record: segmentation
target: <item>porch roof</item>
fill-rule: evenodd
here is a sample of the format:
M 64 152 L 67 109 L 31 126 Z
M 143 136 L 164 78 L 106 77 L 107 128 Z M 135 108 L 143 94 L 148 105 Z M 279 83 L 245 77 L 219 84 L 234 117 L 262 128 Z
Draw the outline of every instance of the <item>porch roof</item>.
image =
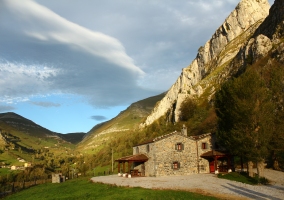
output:
M 120 158 L 114 161 L 120 162 L 127 161 L 141 162 L 145 162 L 148 161 L 148 157 L 144 154 L 135 154 L 137 155 L 132 155 Z
M 223 152 L 212 150 L 210 151 L 209 151 L 200 155 L 200 157 L 204 157 L 209 158 L 207 157 L 222 156 L 227 156 L 231 155 L 225 152 Z

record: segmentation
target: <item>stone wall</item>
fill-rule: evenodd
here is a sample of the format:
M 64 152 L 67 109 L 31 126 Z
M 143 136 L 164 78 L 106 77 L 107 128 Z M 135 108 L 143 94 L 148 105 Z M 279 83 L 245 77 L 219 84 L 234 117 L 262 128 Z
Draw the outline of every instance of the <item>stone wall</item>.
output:
M 145 170 L 145 176 L 158 176 L 181 175 L 187 175 L 195 173 L 209 173 L 209 162 L 205 159 L 201 158 L 200 155 L 208 151 L 212 150 L 211 134 L 208 134 L 201 138 L 197 140 L 192 137 L 187 137 L 177 132 L 175 133 L 169 134 L 159 139 L 155 139 L 155 141 L 151 143 L 141 145 L 133 148 L 133 154 L 142 153 L 146 155 L 150 159 L 144 163 L 144 167 L 140 164 L 135 163 L 134 168 L 140 170 L 138 171 L 144 172 L 143 167 Z M 178 169 L 174 169 L 173 164 L 174 162 L 178 162 Z M 182 144 L 182 149 L 178 151 L 176 145 L 178 144 Z M 207 144 L 205 149 L 202 148 L 202 142 Z M 139 151 L 136 151 L 138 147 Z
M 193 173 L 197 173 L 197 161 L 196 146 L 195 141 L 189 138 L 179 134 L 174 134 L 169 137 L 156 142 L 154 147 L 155 155 L 155 159 L 152 164 L 155 169 L 155 176 L 181 175 L 188 175 Z M 182 150 L 176 150 L 176 143 L 180 143 L 184 146 Z M 180 166 L 179 165 L 179 169 L 173 169 L 173 162 L 178 162 Z
M 200 162 L 198 163 L 199 169 L 199 173 L 210 173 L 209 164 L 208 160 L 204 159 L 199 156 L 213 149 L 213 147 L 214 143 L 212 139 L 211 134 L 208 134 L 203 136 L 206 136 L 202 138 L 196 140 L 197 144 L 198 155 L 199 159 L 198 161 Z M 205 144 L 205 149 L 204 147 Z
M 138 169 L 143 175 L 148 176 L 153 176 L 154 172 L 154 168 L 153 168 L 152 164 L 154 157 L 154 143 L 149 143 L 147 144 L 142 145 L 134 147 L 133 148 L 133 155 L 138 154 L 145 154 L 149 159 L 148 161 L 144 163 L 144 167 L 142 163 L 134 163 L 133 169 Z M 138 152 L 137 150 L 138 148 Z

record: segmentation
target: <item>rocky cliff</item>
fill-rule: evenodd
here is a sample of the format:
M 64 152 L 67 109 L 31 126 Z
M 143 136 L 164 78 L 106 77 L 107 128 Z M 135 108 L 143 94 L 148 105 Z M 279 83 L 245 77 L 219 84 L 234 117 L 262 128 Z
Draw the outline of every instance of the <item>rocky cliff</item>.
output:
M 269 14 L 263 22 L 256 30 L 253 35 L 249 39 L 241 48 L 238 53 L 230 64 L 227 69 L 232 73 L 236 73 L 236 69 L 240 70 L 240 69 L 244 68 L 248 65 L 251 65 L 256 63 L 263 58 L 266 57 L 266 63 L 262 67 L 277 63 L 283 65 L 284 63 L 284 45 L 283 41 L 284 33 L 284 0 L 275 0 L 275 1 L 269 12 Z
M 156 106 L 141 127 L 144 127 L 152 123 L 163 115 L 167 114 L 169 121 L 179 121 L 179 110 L 182 102 L 187 98 L 194 98 L 199 99 L 199 102 L 204 101 L 210 101 L 215 92 L 223 81 L 227 80 L 232 73 L 236 73 L 241 66 L 239 62 L 233 58 L 242 57 L 243 65 L 248 54 L 255 53 L 253 58 L 256 59 L 270 49 L 268 48 L 262 48 L 266 45 L 271 46 L 270 40 L 265 36 L 260 36 L 251 40 L 249 40 L 268 15 L 270 6 L 267 0 L 241 0 L 233 12 L 229 15 L 221 26 L 216 30 L 211 39 L 198 49 L 198 53 L 196 57 L 189 66 L 183 69 L 181 74 L 174 85 L 169 90 L 164 98 Z M 280 0 L 279 0 L 279 4 L 284 3 Z M 260 51 L 255 51 L 256 48 Z

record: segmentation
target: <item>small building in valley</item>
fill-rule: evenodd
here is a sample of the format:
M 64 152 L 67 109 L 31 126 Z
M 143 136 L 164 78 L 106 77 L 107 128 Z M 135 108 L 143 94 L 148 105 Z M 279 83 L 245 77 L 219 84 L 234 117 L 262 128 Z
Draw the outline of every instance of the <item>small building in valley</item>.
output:
M 65 182 L 65 176 L 62 175 L 62 173 L 52 173 L 52 183 L 58 183 Z
M 24 166 L 25 168 L 32 167 L 32 164 L 30 162 L 26 162 L 25 164 L 24 162 Z
M 204 134 L 197 136 L 187 136 L 187 131 L 185 126 L 180 132 L 173 132 L 169 134 L 161 136 L 133 147 L 133 155 L 128 156 L 117 159 L 118 165 L 118 171 L 124 173 L 129 173 L 133 175 L 152 176 L 187 175 L 197 173 L 214 173 L 226 171 L 232 168 L 232 157 L 223 150 L 219 148 L 216 141 L 215 135 L 210 133 Z

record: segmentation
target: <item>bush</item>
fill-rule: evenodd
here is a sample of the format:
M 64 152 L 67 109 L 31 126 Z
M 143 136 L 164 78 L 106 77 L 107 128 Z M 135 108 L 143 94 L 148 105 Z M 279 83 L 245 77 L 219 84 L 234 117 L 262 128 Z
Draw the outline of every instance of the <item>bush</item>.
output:
M 257 182 L 258 184 L 267 185 L 269 184 L 269 180 L 268 179 L 264 177 L 259 177 L 257 174 L 254 178 Z

